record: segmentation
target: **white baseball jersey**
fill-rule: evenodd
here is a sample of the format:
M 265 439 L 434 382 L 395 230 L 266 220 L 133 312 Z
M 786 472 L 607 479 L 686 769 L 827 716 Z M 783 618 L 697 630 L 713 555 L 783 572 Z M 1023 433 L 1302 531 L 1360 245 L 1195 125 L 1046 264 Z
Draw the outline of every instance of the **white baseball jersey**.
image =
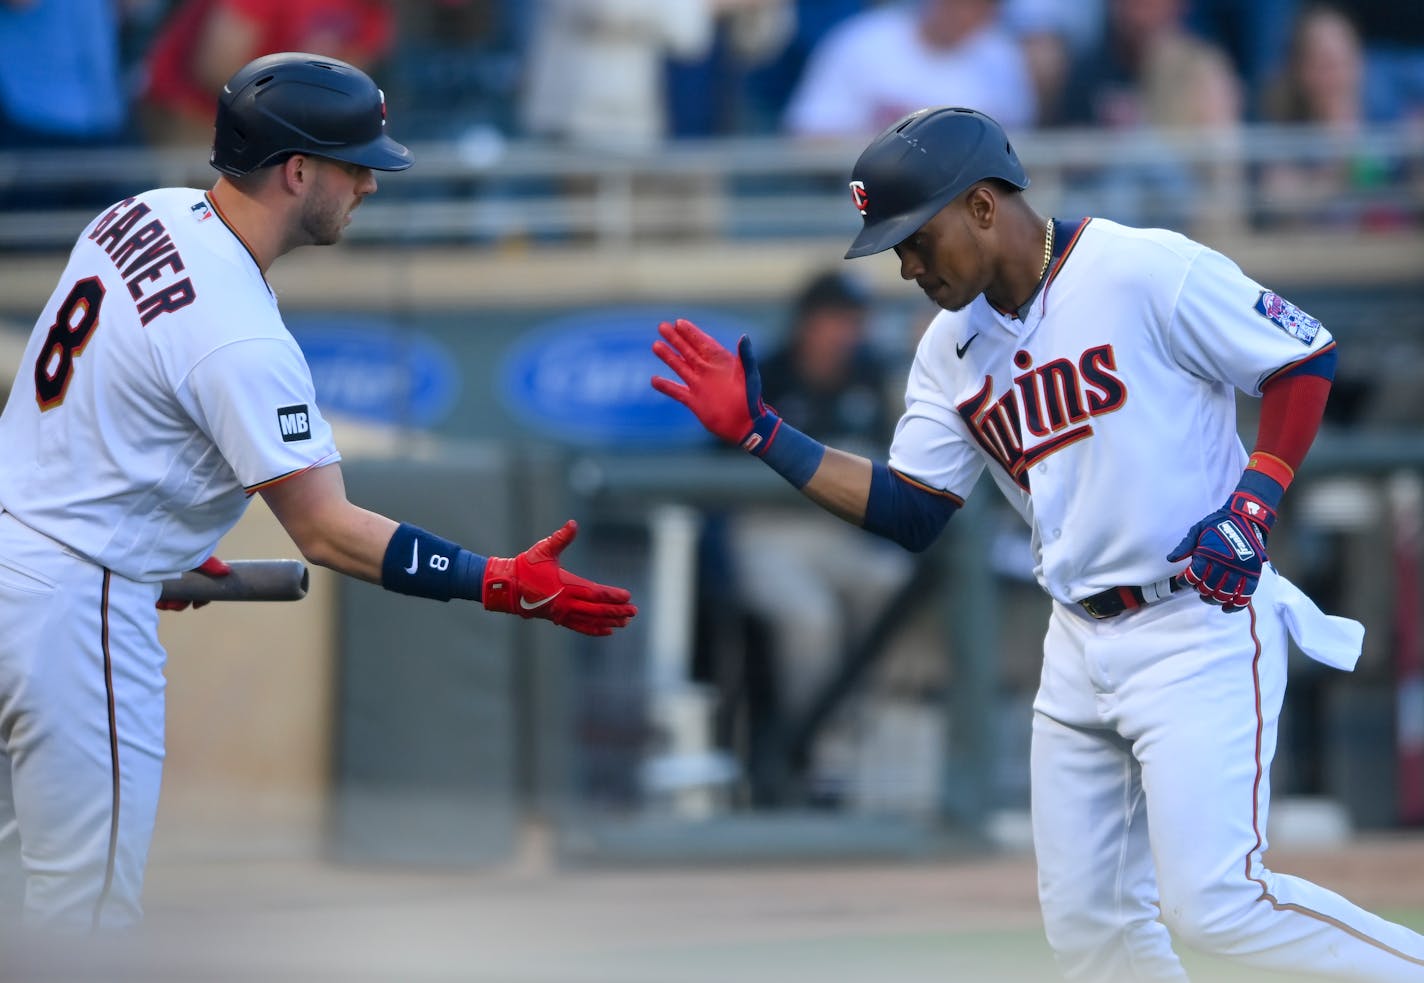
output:
M 150 581 L 171 577 L 202 562 L 242 514 L 253 491 L 283 477 L 339 459 L 329 426 L 317 408 L 311 375 L 302 353 L 282 322 L 277 301 L 249 250 L 201 190 L 175 188 L 151 191 L 119 203 L 86 227 L 30 339 L 0 425 L 0 506 L 31 528 L 131 580 Z
M 1076 601 L 1112 587 L 1152 584 L 1178 571 L 1165 558 L 1191 524 L 1222 505 L 1241 477 L 1247 455 L 1237 435 L 1234 388 L 1257 396 L 1267 378 L 1333 344 L 1330 334 L 1315 320 L 1247 276 L 1225 256 L 1171 231 L 1131 229 L 1099 218 L 1075 226 L 1059 223 L 1057 234 L 1065 245 L 1045 286 L 1021 320 L 995 309 L 982 295 L 960 312 L 943 312 L 933 321 L 918 346 L 890 456 L 890 466 L 929 485 L 966 497 L 986 465 L 1002 492 L 1031 526 L 1037 578 L 1048 593 L 1062 602 Z
M 1287 671 L 1287 637 L 1324 662 L 1349 668 L 1359 654 L 1362 626 L 1325 615 L 1267 563 L 1250 606 L 1234 614 L 1200 601 L 1195 592 L 1152 592 L 1149 605 L 1099 621 L 1074 602 L 1113 587 L 1147 587 L 1180 571 L 1165 559 L 1193 524 L 1223 506 L 1248 460 L 1236 430 L 1235 389 L 1258 396 L 1267 379 L 1334 344 L 1320 323 L 1253 280 L 1222 255 L 1170 231 L 1133 229 L 1097 219 L 1058 227 L 1058 258 L 1041 292 L 1017 316 L 996 310 L 983 298 L 933 321 L 917 351 L 889 463 L 904 474 L 964 497 L 985 468 L 1031 527 L 1037 578 L 1053 599 L 1034 711 L 1030 769 L 1032 821 L 1044 931 L 1067 980 L 1186 983 L 1168 928 L 1199 947 L 1296 978 L 1307 973 L 1377 983 L 1424 980 L 1424 939 L 1316 885 L 1266 869 L 1270 771 Z

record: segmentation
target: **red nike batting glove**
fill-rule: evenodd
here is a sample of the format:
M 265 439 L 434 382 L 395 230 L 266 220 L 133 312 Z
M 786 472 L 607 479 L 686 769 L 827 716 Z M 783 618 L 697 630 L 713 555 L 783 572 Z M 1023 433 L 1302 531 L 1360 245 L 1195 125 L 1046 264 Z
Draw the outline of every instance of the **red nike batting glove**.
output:
M 199 572 L 214 577 L 220 577 L 228 575 L 231 571 L 231 567 L 225 562 L 212 555 L 195 569 Z M 158 600 L 155 605 L 159 610 L 174 611 L 186 610 L 191 605 L 195 610 L 211 602 L 205 601 L 190 602 L 186 601 L 170 601 Z
M 565 571 L 559 565 L 559 556 L 577 535 L 577 522 L 570 520 L 555 533 L 513 558 L 491 557 L 487 559 L 482 587 L 482 603 L 490 611 L 516 614 L 524 618 L 542 618 L 587 635 L 605 636 L 626 625 L 637 614 L 637 608 L 629 603 L 631 596 L 627 590 L 599 584 Z
M 707 430 L 725 441 L 757 454 L 764 454 L 781 422 L 780 417 L 763 402 L 761 381 L 749 339 L 742 335 L 736 355 L 685 318 L 671 323 L 660 323 L 658 327 L 661 338 L 653 343 L 653 351 L 682 380 L 682 384 L 660 377 L 652 377 L 653 388 L 687 406 Z

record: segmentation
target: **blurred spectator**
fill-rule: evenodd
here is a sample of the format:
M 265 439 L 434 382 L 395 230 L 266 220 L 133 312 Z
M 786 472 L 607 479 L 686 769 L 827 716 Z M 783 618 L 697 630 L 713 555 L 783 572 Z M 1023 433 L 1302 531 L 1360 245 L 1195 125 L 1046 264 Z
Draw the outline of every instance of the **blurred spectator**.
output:
M 1301 12 L 1291 32 L 1284 70 L 1268 89 L 1265 106 L 1269 120 L 1288 123 L 1317 123 L 1349 133 L 1358 130 L 1362 122 L 1363 90 L 1363 51 L 1359 34 L 1349 19 L 1333 4 L 1313 3 Z
M 120 5 L 118 0 L 0 0 L 0 150 L 66 147 L 97 147 L 119 142 L 125 132 L 127 105 L 120 67 Z
M 704 58 L 711 48 L 719 15 L 751 18 L 778 16 L 785 0 L 538 0 L 527 66 L 523 110 L 525 131 L 530 135 L 612 150 L 639 150 L 657 146 L 668 134 L 665 81 L 667 58 Z
M 1085 180 L 1109 200 L 1105 217 L 1134 224 L 1177 228 L 1205 238 L 1239 224 L 1244 210 L 1242 176 L 1235 147 L 1242 120 L 1241 86 L 1224 53 L 1185 30 L 1185 0 L 1108 0 L 1108 28 L 1099 47 L 1077 59 L 1065 90 L 1061 123 L 1133 132 L 1134 160 L 1090 173 Z M 1210 151 L 1211 162 L 1188 166 L 1167 142 L 1164 130 L 1194 129 L 1193 149 Z M 1191 211 L 1193 201 L 1203 202 L 1203 209 Z
M 777 723 L 767 723 L 785 734 L 789 723 L 802 719 L 833 675 L 856 634 L 865 631 L 879 609 L 911 573 L 912 556 L 826 513 L 810 513 L 803 509 L 766 507 L 747 509 L 731 517 L 729 535 L 733 576 L 742 606 L 769 629 Z M 861 453 L 883 453 L 893 428 L 887 367 L 867 342 L 870 296 L 857 282 L 837 271 L 811 278 L 792 305 L 790 331 L 782 347 L 759 360 L 765 400 L 818 439 Z M 837 761 L 828 759 L 824 741 L 813 750 L 810 776 L 812 790 L 838 784 Z
M 774 0 L 761 6 L 723 12 L 716 18 L 711 49 L 701 58 L 673 57 L 667 67 L 669 135 L 673 137 L 733 136 L 757 131 L 758 125 L 750 118 L 749 79 L 755 69 L 778 57 L 794 34 L 797 13 L 793 0 Z
M 1303 158 L 1267 164 L 1262 173 L 1262 190 L 1265 208 L 1285 214 L 1273 223 L 1341 226 L 1394 227 L 1407 220 L 1406 215 L 1380 201 L 1362 201 L 1361 195 L 1385 186 L 1398 176 L 1390 163 L 1352 151 L 1364 122 L 1364 56 L 1361 40 L 1351 20 L 1337 6 L 1314 2 L 1302 10 L 1291 33 L 1285 67 L 1265 93 L 1264 107 L 1267 118 L 1274 122 L 1315 125 L 1327 131 L 1319 159 Z
M 1002 0 L 1002 22 L 1014 33 L 1045 31 L 1055 33 L 1062 38 L 1069 52 L 1075 55 L 1095 48 L 1101 40 L 1104 29 L 1106 0 Z
M 814 50 L 785 114 L 784 128 L 794 135 L 818 137 L 869 137 L 908 113 L 930 105 L 962 105 L 980 109 L 1012 131 L 1032 125 L 1037 117 L 1033 81 L 1024 53 L 1012 35 L 999 24 L 999 0 L 913 0 L 870 9 L 839 24 Z
M 1023 50 L 1034 84 L 1037 107 L 1037 120 L 1040 126 L 1051 126 L 1059 121 L 1063 92 L 1070 66 L 1074 60 L 1099 46 L 1103 29 L 1103 0 L 1078 0 L 1072 4 L 1058 0 L 1004 0 L 1002 23 L 1017 39 Z
M 785 108 L 804 70 L 809 56 L 825 35 L 841 22 L 863 11 L 867 5 L 867 0 L 794 0 L 794 30 L 787 43 L 773 60 L 755 70 L 749 78 L 747 96 L 749 104 L 750 129 L 762 133 L 779 131 Z
M 1365 96 L 1367 118 L 1375 123 L 1424 118 L 1424 4 L 1416 0 L 1351 0 L 1347 8 L 1358 26 L 1365 45 L 1366 69 Z
M 492 141 L 491 149 L 518 128 L 518 99 L 531 23 L 531 6 L 524 0 L 427 0 L 396 5 L 396 43 L 386 64 L 386 94 L 392 117 L 400 120 L 402 132 L 414 139 L 462 140 L 467 148 L 471 139 Z
M 0 151 L 91 150 L 127 143 L 129 105 L 123 80 L 120 41 L 123 10 L 118 0 L 0 0 Z M 29 154 L 0 177 L 0 211 L 40 209 L 96 209 L 126 195 L 129 190 L 118 181 L 60 182 L 38 179 L 39 174 L 53 166 L 46 154 Z
M 1224 52 L 1189 33 L 1185 27 L 1185 0 L 1108 0 L 1108 31 L 1100 45 L 1077 60 L 1064 97 L 1064 121 L 1071 125 L 1103 126 L 1115 129 L 1142 127 L 1236 127 L 1242 116 L 1240 84 Z
M 1285 46 L 1278 41 L 1288 36 L 1300 5 L 1298 0 L 1189 0 L 1187 24 L 1197 34 L 1220 48 L 1230 58 L 1234 71 L 1243 82 L 1248 114 L 1254 118 L 1260 115 L 1260 97 L 1267 82 L 1282 71 L 1285 58 Z
M 279 51 L 299 51 L 337 57 L 367 71 L 390 52 L 393 41 L 393 5 L 385 0 L 186 0 L 176 6 L 152 44 L 140 106 L 143 123 L 149 139 L 155 143 L 207 145 L 211 140 L 213 106 L 224 82 L 241 66 L 257 56 Z

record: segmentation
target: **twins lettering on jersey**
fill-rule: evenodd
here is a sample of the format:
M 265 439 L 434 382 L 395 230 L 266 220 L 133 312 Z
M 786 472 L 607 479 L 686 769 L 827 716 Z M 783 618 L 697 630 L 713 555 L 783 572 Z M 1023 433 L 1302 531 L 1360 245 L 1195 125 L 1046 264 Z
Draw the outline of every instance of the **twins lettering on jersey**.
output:
M 981 447 L 1025 490 L 1029 489 L 1028 469 L 1059 450 L 1093 435 L 1090 419 L 1120 409 L 1127 400 L 1127 386 L 1117 374 L 1115 356 L 1111 344 L 1086 349 L 1075 361 L 1059 357 L 1036 367 L 1029 352 L 1020 349 L 1013 357 L 1014 366 L 1022 372 L 1013 378 L 1013 385 L 997 397 L 993 376 L 985 376 L 982 388 L 957 408 Z
M 185 270 L 185 264 L 168 231 L 159 219 L 142 222 L 151 212 L 150 206 L 130 198 L 117 205 L 97 223 L 89 238 L 103 249 L 121 275 L 132 299 L 136 302 L 141 323 L 145 326 L 160 315 L 177 311 L 193 303 L 197 292 L 189 277 L 176 278 Z

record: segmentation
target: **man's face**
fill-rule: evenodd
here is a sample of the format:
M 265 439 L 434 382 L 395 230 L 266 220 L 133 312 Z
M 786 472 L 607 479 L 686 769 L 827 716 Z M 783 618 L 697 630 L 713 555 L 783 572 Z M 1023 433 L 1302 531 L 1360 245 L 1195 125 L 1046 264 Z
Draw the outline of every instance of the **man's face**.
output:
M 323 158 L 309 158 L 314 162 L 316 170 L 313 186 L 303 201 L 300 217 L 301 237 L 307 243 L 321 245 L 334 244 L 340 240 L 355 208 L 359 206 L 366 196 L 376 190 L 377 182 L 371 169 L 357 165 Z
M 990 283 L 991 269 L 981 235 L 978 231 L 965 196 L 960 196 L 940 210 L 916 232 L 894 248 L 900 262 L 902 278 L 915 281 L 936 306 L 955 312 L 965 307 L 984 291 Z
M 992 22 L 997 14 L 996 0 L 922 0 L 920 7 L 920 24 L 923 35 L 932 43 L 948 47 L 957 45 Z

